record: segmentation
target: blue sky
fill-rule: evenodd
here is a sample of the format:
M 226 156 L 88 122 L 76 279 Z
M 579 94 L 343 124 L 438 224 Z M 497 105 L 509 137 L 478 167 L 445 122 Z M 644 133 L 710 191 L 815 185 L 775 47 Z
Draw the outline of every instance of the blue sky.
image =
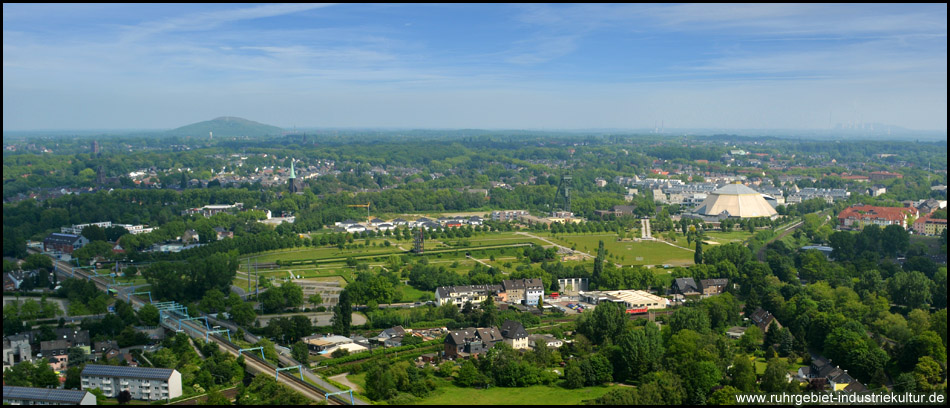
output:
M 774 129 L 826 129 L 837 123 L 879 123 L 924 130 L 947 129 L 947 4 L 901 5 L 771 5 L 638 4 L 630 5 L 367 5 L 351 4 L 223 5 L 85 5 L 3 4 L 3 130 L 171 128 L 220 116 L 237 116 L 283 127 L 373 127 L 526 129 L 652 128 L 659 121 L 671 128 Z

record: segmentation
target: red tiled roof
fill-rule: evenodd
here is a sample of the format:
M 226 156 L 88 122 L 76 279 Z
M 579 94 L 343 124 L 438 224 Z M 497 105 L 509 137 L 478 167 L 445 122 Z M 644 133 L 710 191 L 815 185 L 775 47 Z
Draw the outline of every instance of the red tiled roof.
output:
M 899 222 L 905 219 L 908 214 L 915 215 L 917 211 L 911 207 L 879 207 L 867 205 L 854 205 L 843 210 L 838 216 L 839 220 L 851 218 L 867 220 L 882 219 L 894 222 Z

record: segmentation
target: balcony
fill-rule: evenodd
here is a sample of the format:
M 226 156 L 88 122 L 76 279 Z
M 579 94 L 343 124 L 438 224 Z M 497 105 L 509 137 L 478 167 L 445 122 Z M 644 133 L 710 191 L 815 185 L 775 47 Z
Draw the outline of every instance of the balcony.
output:
M 109 385 L 112 384 L 112 380 L 103 380 L 101 383 L 105 385 Z

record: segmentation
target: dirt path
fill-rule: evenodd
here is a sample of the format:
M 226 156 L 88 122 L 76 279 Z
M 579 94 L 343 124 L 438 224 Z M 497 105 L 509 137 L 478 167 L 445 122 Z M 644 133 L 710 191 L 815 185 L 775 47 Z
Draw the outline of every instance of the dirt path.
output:
M 348 387 L 357 392 L 362 392 L 362 389 L 356 384 L 349 381 L 346 376 L 350 373 L 343 373 L 335 376 L 329 377 L 329 379 L 337 382 Z

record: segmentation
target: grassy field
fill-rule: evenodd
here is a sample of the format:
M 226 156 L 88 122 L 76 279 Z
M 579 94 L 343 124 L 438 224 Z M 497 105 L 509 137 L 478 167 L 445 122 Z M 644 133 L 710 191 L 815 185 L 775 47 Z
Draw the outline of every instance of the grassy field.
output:
M 585 400 L 592 400 L 605 394 L 614 388 L 606 386 L 588 387 L 572 390 L 554 386 L 537 386 L 518 388 L 495 387 L 487 389 L 462 388 L 445 381 L 440 381 L 441 386 L 429 396 L 416 403 L 420 405 L 579 405 Z M 365 387 L 365 373 L 346 376 L 348 380 L 361 387 Z
M 335 247 L 303 248 L 298 248 L 270 251 L 258 255 L 253 259 L 260 263 L 271 263 L 280 260 L 286 261 L 303 260 L 342 258 L 350 256 L 381 255 L 385 255 L 402 252 L 396 245 L 397 243 L 393 240 L 393 246 L 387 247 L 383 246 L 379 246 L 384 240 L 382 239 L 370 240 L 378 245 L 354 249 L 345 249 L 341 250 Z M 361 240 L 353 243 L 364 243 Z M 407 245 L 411 246 L 411 242 Z
M 761 357 L 755 359 L 754 364 L 756 374 L 760 376 L 764 374 L 767 367 L 767 363 L 765 359 Z M 805 366 L 804 364 L 797 363 L 789 366 L 789 371 L 793 376 L 796 375 L 798 369 Z M 779 359 L 787 362 L 787 358 L 780 358 Z
M 251 257 L 252 262 L 265 263 L 273 263 L 278 261 L 327 260 L 350 257 L 373 256 L 387 257 L 393 254 L 402 254 L 413 246 L 411 241 L 399 241 L 388 238 L 374 238 L 369 240 L 371 245 L 362 248 L 342 249 L 335 247 L 301 248 L 284 249 L 264 252 Z M 468 238 L 430 239 L 426 241 L 426 250 L 455 249 L 464 251 L 472 247 L 532 243 L 543 245 L 544 241 L 510 232 L 492 232 L 494 233 L 481 234 Z M 353 244 L 364 244 L 366 239 L 356 239 Z M 242 268 L 246 268 L 243 262 L 247 262 L 247 257 L 242 259 Z M 387 247 L 382 243 L 389 241 L 392 245 Z
M 404 302 L 414 302 L 419 301 L 425 296 L 432 297 L 434 293 L 430 292 L 425 292 L 417 289 L 409 285 L 400 285 L 399 288 L 402 294 L 401 301 Z
M 451 385 L 447 385 L 436 390 L 432 395 L 421 400 L 417 404 L 424 405 L 580 405 L 585 400 L 597 399 L 613 389 L 606 386 L 588 387 L 572 390 L 554 386 L 535 386 L 520 388 L 495 387 L 487 389 L 462 388 Z
M 612 233 L 608 234 L 585 234 L 559 234 L 554 238 L 548 238 L 555 242 L 570 247 L 576 245 L 577 250 L 596 255 L 599 241 L 603 239 L 608 255 L 608 261 L 624 265 L 657 265 L 670 264 L 676 266 L 687 266 L 693 264 L 693 252 L 685 249 L 654 241 L 617 241 L 617 235 Z

